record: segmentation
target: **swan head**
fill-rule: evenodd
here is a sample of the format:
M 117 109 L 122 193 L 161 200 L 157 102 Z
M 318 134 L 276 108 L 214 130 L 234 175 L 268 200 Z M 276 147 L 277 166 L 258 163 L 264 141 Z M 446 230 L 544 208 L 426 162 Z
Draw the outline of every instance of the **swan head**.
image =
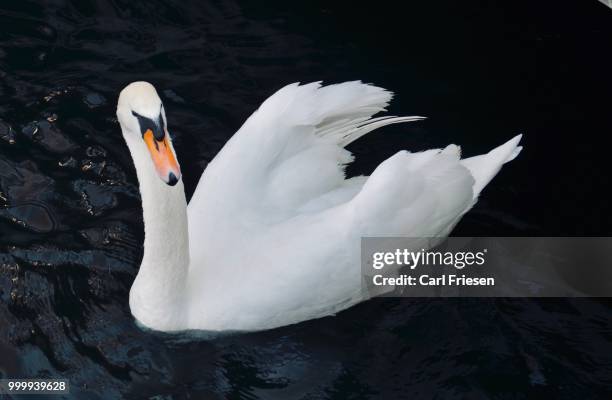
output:
M 181 173 L 168 131 L 165 110 L 154 86 L 147 82 L 133 82 L 125 87 L 120 94 L 117 107 L 117 115 L 124 137 L 134 158 L 136 153 L 148 153 L 155 169 L 160 179 L 170 186 L 174 186 L 181 178 Z

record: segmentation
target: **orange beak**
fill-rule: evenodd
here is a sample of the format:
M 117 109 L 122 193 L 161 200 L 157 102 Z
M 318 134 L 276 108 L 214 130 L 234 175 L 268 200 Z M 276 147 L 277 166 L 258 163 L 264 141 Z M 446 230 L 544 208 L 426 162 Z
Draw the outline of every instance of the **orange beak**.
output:
M 168 135 L 164 135 L 164 138 L 160 141 L 156 140 L 151 129 L 147 129 L 144 134 L 143 137 L 149 151 L 159 177 L 168 185 L 173 186 L 177 183 L 181 176 L 180 168 L 173 151 L 169 142 Z

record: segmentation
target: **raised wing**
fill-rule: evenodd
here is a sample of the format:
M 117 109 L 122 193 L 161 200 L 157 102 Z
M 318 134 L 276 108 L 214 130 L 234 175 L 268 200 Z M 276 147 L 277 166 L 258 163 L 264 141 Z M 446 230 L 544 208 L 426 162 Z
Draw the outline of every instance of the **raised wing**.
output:
M 392 97 L 392 93 L 382 88 L 356 81 L 321 87 L 319 82 L 302 85 L 295 83 L 281 89 L 265 101 L 230 140 L 207 168 L 200 181 L 189 206 L 190 211 L 197 220 L 198 210 L 215 209 L 221 214 L 231 209 L 245 215 L 246 220 L 256 219 L 260 222 L 274 222 L 301 212 L 310 212 L 348 200 L 356 194 L 365 180 L 360 178 L 345 180 L 344 168 L 352 159 L 352 154 L 343 147 L 365 134 L 385 125 L 419 120 L 423 117 L 405 117 L 387 116 L 372 118 L 374 114 L 384 111 Z

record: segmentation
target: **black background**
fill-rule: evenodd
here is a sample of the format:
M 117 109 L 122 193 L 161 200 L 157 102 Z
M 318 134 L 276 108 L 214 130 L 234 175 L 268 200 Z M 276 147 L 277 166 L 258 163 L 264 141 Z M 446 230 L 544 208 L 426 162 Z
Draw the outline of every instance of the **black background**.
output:
M 350 145 L 358 161 L 348 169 L 350 174 L 369 174 L 377 164 L 400 149 L 418 150 L 458 143 L 466 156 L 480 154 L 523 132 L 524 151 L 495 178 L 457 228 L 454 235 L 585 236 L 610 235 L 609 180 L 612 80 L 612 11 L 595 0 L 555 1 L 420 1 L 397 3 L 310 2 L 152 1 L 58 1 L 1 3 L 0 15 L 0 376 L 68 377 L 78 398 L 137 397 L 172 394 L 177 398 L 298 398 L 482 398 L 607 398 L 612 382 L 612 332 L 609 303 L 601 300 L 381 299 L 364 303 L 336 316 L 263 333 L 199 341 L 177 339 L 139 330 L 130 315 L 126 298 L 141 257 L 142 220 L 135 172 L 114 116 L 117 93 L 130 81 L 147 80 L 156 85 L 164 101 L 189 196 L 205 166 L 263 99 L 289 82 L 322 80 L 329 83 L 360 79 L 395 91 L 391 114 L 428 116 L 425 122 L 385 128 Z

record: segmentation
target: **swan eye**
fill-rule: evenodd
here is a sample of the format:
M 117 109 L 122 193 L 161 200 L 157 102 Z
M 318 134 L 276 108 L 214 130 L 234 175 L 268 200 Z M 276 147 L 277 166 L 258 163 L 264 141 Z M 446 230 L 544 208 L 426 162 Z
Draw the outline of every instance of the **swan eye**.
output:
M 156 120 L 143 116 L 136 112 L 132 110 L 132 115 L 137 118 L 139 124 L 141 135 L 144 136 L 147 131 L 152 131 L 154 138 L 158 141 L 162 141 L 165 135 L 165 131 L 163 123 L 163 119 L 161 115 L 161 109 L 159 114 Z

